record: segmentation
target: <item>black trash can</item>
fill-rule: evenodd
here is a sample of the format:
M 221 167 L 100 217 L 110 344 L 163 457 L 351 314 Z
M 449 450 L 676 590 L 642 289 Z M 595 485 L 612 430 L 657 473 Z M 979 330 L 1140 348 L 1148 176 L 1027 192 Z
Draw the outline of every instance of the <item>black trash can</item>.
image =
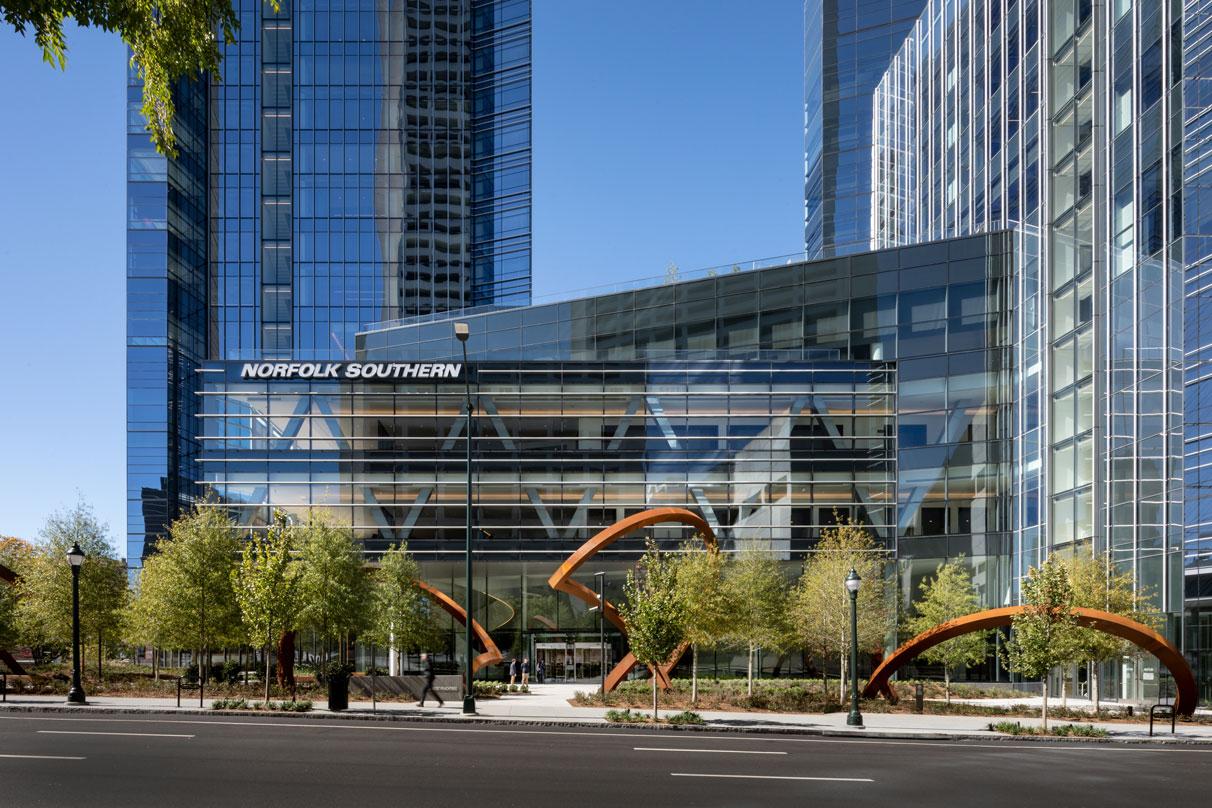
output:
M 348 709 L 349 701 L 349 678 L 344 676 L 330 677 L 327 683 L 328 697 L 328 707 L 330 711 L 342 711 Z

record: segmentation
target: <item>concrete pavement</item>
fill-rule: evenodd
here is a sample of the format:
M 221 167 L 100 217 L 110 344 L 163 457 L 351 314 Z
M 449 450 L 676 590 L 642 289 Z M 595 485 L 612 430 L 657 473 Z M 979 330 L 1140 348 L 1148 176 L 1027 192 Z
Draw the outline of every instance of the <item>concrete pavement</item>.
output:
M 926 715 L 869 712 L 864 715 L 864 729 L 847 728 L 845 712 L 823 714 L 699 711 L 709 727 L 735 730 L 814 733 L 933 738 L 958 737 L 1003 737 L 988 730 L 989 722 L 1003 719 L 984 716 Z M 477 699 L 478 721 L 604 725 L 606 708 L 574 706 L 568 703 L 577 690 L 585 690 L 585 685 L 546 684 L 533 686 L 530 694 L 512 694 L 498 699 Z M 6 706 L 12 710 L 35 709 L 89 713 L 119 711 L 170 713 L 199 711 L 196 693 L 192 700 L 183 697 L 180 710 L 174 699 L 110 697 L 92 697 L 85 707 L 66 706 L 59 696 L 10 695 L 7 704 L 0 704 L 0 715 Z M 343 714 L 352 718 L 380 718 L 461 720 L 461 704 L 449 702 L 441 709 L 431 702 L 424 709 L 414 703 L 380 702 L 373 711 L 370 701 L 357 701 Z M 1156 739 L 1212 744 L 1212 724 L 1180 724 L 1172 737 L 1167 722 L 1155 726 Z M 1115 739 L 1135 741 L 1148 740 L 1148 723 L 1071 721 L 1105 728 Z M 313 714 L 331 717 L 323 700 L 314 703 Z M 1040 718 L 1008 717 L 1025 725 L 1040 725 Z M 207 698 L 201 711 L 210 713 L 211 699 Z M 1070 719 L 1052 720 L 1056 723 L 1071 723 Z M 677 710 L 662 710 L 663 716 Z

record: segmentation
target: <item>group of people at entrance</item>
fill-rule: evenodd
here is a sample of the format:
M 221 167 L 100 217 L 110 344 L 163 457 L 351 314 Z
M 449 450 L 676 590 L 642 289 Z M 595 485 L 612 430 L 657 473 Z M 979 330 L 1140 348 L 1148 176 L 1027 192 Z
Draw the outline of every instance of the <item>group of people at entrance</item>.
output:
M 518 684 L 525 685 L 529 685 L 529 680 L 531 667 L 529 658 L 523 658 L 521 662 L 516 657 L 511 660 L 509 667 L 509 684 L 512 686 Z M 544 666 L 541 660 L 538 663 L 536 671 L 537 681 L 542 683 L 544 675 Z

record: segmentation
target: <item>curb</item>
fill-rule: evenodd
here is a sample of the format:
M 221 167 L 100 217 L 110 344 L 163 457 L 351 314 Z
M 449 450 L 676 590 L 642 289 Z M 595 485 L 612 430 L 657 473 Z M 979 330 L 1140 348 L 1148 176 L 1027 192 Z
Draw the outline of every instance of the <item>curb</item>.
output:
M 1062 737 L 933 731 L 915 733 L 892 730 L 846 730 L 792 725 L 788 726 L 670 725 L 652 725 L 608 723 L 603 720 L 525 718 L 509 717 L 418 715 L 403 715 L 396 713 L 302 713 L 205 709 L 101 706 L 74 706 L 50 704 L 0 704 L 0 713 L 18 713 L 187 716 L 210 716 L 255 718 L 288 718 L 292 720 L 395 723 L 424 723 L 458 725 L 595 729 L 603 731 L 634 730 L 669 732 L 787 735 L 838 738 L 853 740 L 871 739 L 917 741 L 974 741 L 1006 743 L 1153 745 L 1190 746 L 1212 746 L 1212 739 L 1168 736 L 1091 738 L 1078 736 Z

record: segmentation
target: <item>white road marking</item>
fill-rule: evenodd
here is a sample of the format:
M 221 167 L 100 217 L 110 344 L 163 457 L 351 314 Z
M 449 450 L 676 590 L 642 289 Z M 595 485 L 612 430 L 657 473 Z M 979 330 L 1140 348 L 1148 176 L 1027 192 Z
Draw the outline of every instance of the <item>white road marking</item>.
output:
M 33 716 L 35 715 L 0 715 L 0 720 L 59 721 L 114 723 L 207 725 L 230 726 L 356 730 L 388 732 L 506 734 L 608 738 L 635 738 L 654 739 L 651 733 L 607 731 L 573 731 L 475 728 L 471 727 L 368 726 L 324 720 L 301 722 L 263 721 L 228 721 L 173 719 L 132 719 Z M 898 740 L 871 738 L 752 736 L 751 741 L 766 743 L 802 743 L 922 746 L 952 748 L 1053 752 L 1060 751 L 1212 754 L 1212 748 L 1145 747 L 1107 743 L 1089 744 L 1029 743 L 1000 742 L 978 743 L 963 741 L 915 740 Z M 704 739 L 740 741 L 739 733 L 729 733 L 730 737 L 719 735 L 704 736 Z
M 745 754 L 772 755 L 785 755 L 789 753 L 783 751 L 741 750 L 693 748 L 657 747 L 633 747 L 634 751 L 667 752 L 702 753 Z
M 156 738 L 183 738 L 188 739 L 196 737 L 192 734 L 172 734 L 129 732 L 107 732 L 91 731 L 49 730 L 37 730 L 38 734 L 80 735 L 101 736 L 149 737 Z
M 818 777 L 806 776 L 786 776 L 764 775 L 732 774 L 700 773 L 684 773 L 672 772 L 670 776 L 679 777 L 691 777 L 714 778 L 774 780 L 812 781 L 871 783 L 875 781 L 870 778 Z
M 10 754 L 0 754 L 0 758 L 13 759 L 33 759 L 56 760 L 84 760 L 87 758 L 75 756 L 36 755 Z

